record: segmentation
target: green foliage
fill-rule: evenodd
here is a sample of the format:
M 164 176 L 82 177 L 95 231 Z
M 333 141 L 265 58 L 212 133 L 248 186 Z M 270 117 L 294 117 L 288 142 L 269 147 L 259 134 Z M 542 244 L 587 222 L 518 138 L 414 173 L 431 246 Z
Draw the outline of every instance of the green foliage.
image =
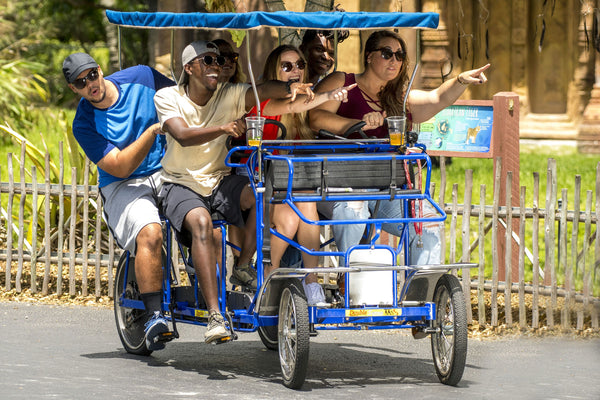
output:
M 31 126 L 31 112 L 36 102 L 39 103 L 48 101 L 49 93 L 46 86 L 46 80 L 41 74 L 45 67 L 40 63 L 19 59 L 12 61 L 4 60 L 0 59 L 0 97 L 0 121 L 9 121 L 20 128 L 25 128 Z

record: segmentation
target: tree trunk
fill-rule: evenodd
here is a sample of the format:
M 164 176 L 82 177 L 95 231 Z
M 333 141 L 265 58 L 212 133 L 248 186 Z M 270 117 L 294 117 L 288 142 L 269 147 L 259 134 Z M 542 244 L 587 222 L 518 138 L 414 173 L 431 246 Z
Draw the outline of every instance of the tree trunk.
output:
M 106 38 L 106 44 L 109 50 L 109 74 L 120 69 L 119 60 L 119 52 L 118 43 L 117 26 L 111 24 L 105 19 L 104 26 L 105 24 Z M 115 4 L 115 0 L 100 0 L 100 6 L 104 9 L 114 9 Z

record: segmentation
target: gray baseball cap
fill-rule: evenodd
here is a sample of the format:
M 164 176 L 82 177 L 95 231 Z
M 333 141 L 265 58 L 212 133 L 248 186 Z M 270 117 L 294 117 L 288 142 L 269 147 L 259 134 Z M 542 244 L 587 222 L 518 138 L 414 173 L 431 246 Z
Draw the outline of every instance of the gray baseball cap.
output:
M 70 55 L 64 60 L 63 65 L 63 73 L 68 83 L 73 83 L 82 72 L 88 69 L 99 67 L 96 62 L 91 56 L 86 53 L 75 53 Z
M 198 40 L 191 43 L 185 47 L 182 53 L 182 72 L 178 81 L 179 85 L 186 83 L 188 78 L 184 68 L 186 64 L 190 62 L 200 55 L 205 53 L 212 52 L 217 53 L 215 54 L 220 55 L 219 48 L 215 43 L 207 41 L 202 40 Z

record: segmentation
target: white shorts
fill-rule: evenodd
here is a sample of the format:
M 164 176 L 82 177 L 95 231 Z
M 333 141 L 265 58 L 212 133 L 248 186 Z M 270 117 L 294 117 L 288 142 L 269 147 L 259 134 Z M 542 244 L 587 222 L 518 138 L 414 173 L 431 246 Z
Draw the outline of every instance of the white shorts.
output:
M 136 248 L 136 238 L 142 228 L 151 223 L 161 223 L 158 207 L 158 193 L 161 183 L 159 170 L 152 175 L 142 178 L 129 179 L 115 182 L 100 188 L 103 201 L 104 216 L 108 226 L 120 247 L 135 254 Z

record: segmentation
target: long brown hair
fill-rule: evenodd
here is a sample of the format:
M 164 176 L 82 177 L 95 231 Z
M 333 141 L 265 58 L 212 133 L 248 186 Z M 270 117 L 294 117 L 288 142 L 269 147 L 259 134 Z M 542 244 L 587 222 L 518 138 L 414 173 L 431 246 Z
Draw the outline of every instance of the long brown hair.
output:
M 306 111 L 301 113 L 285 114 L 281 116 L 281 121 L 288 131 L 286 139 L 295 139 L 297 135 L 300 140 L 313 140 L 315 136 L 308 124 Z M 269 54 L 265 62 L 262 77 L 263 81 L 274 80 L 281 80 L 281 55 L 286 52 L 291 51 L 296 52 L 300 59 L 306 62 L 302 53 L 297 47 L 285 44 L 277 47 Z M 302 83 L 307 83 L 307 71 L 305 69 Z
M 380 48 L 380 41 L 386 38 L 393 38 L 399 42 L 405 54 L 400 71 L 396 78 L 390 81 L 378 92 L 378 96 L 381 103 L 381 107 L 386 111 L 387 115 L 402 115 L 403 110 L 402 105 L 406 87 L 408 80 L 408 67 L 409 61 L 407 53 L 407 49 L 405 41 L 397 34 L 391 31 L 376 31 L 370 35 L 365 44 L 364 58 L 363 62 L 365 69 L 368 68 L 368 64 L 367 59 L 370 53 Z

